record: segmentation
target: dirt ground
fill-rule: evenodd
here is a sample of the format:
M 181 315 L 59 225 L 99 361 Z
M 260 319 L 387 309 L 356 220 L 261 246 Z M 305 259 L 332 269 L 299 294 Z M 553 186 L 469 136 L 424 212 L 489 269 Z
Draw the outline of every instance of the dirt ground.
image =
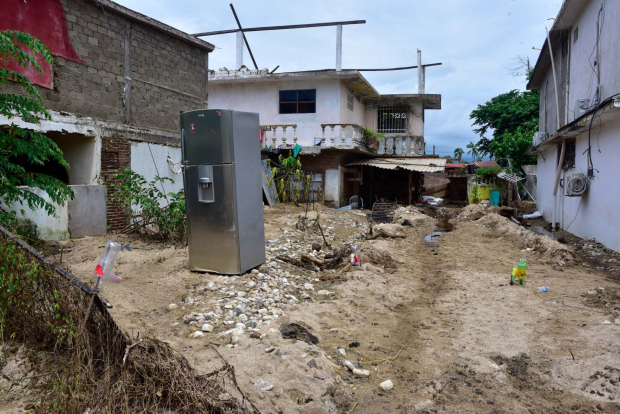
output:
M 120 255 L 114 272 L 126 279 L 125 283 L 104 285 L 103 294 L 114 306 L 111 312 L 118 324 L 133 336 L 149 334 L 169 343 L 204 373 L 221 366 L 213 346 L 235 367 L 239 384 L 263 413 L 593 413 L 620 413 L 620 291 L 617 280 L 591 266 L 584 267 L 572 248 L 534 234 L 479 206 L 470 206 L 449 222 L 453 229 L 426 242 L 423 238 L 437 229 L 437 220 L 415 208 L 399 209 L 398 215 L 412 226 L 386 225 L 386 231 L 404 233 L 404 238 L 361 239 L 368 229 L 364 211 L 320 211 L 319 217 L 329 243 L 335 246 L 356 243 L 361 247 L 362 268 L 315 272 L 275 259 L 275 255 L 309 253 L 311 243 L 323 240 L 315 227 L 302 231 L 295 228 L 303 209 L 283 205 L 264 209 L 268 259 L 259 271 L 235 278 L 189 272 L 186 248 L 165 247 L 127 235 L 118 239 L 134 249 Z M 267 316 L 248 304 L 248 328 L 232 340 L 227 332 L 238 321 L 212 321 L 214 330 L 194 339 L 189 337 L 201 327 L 188 314 L 226 311 L 230 298 L 242 291 L 253 297 L 261 283 L 261 275 L 272 275 L 267 297 L 277 299 L 264 305 L 272 315 Z M 88 281 L 108 237 L 88 237 L 63 242 L 63 261 L 75 275 Z M 279 326 L 291 322 L 299 323 L 320 339 L 318 345 L 281 337 Z M 520 258 L 528 259 L 526 286 L 510 286 L 510 271 Z M 342 365 L 343 358 L 370 372 L 369 377 L 355 375 Z M 436 217 L 454 217 L 454 212 L 428 211 Z M 392 390 L 383 390 L 379 385 L 389 379 L 393 384 Z M 537 293 L 538 286 L 549 286 L 549 292 Z M 252 330 L 249 321 L 259 321 Z

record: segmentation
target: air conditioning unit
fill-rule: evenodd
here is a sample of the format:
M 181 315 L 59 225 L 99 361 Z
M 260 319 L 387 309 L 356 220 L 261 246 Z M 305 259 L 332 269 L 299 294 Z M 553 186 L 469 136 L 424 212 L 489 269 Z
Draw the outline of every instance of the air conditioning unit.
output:
M 580 197 L 584 195 L 587 191 L 589 182 L 587 178 L 584 174 L 580 173 L 573 173 L 571 174 L 567 174 L 564 179 L 565 193 L 566 196 L 575 197 Z
M 576 120 L 578 118 L 585 114 L 590 106 L 590 100 L 588 99 L 578 99 L 575 101 L 575 105 L 574 114 Z

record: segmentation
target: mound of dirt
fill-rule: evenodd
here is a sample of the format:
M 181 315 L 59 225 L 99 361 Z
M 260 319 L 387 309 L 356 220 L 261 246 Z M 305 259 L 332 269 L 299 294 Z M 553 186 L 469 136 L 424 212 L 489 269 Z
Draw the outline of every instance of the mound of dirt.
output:
M 496 213 L 500 210 L 496 207 L 481 203 L 479 204 L 470 204 L 463 208 L 458 216 L 460 218 L 468 219 L 472 221 L 478 220 L 487 214 L 492 213 Z
M 387 244 L 387 240 L 378 240 L 374 242 L 369 242 L 362 247 L 361 252 L 362 263 L 368 263 L 373 264 L 388 270 L 395 270 L 399 262 L 395 260 L 389 252 L 389 249 Z M 389 225 L 393 226 L 401 227 L 397 225 Z
M 414 227 L 421 227 L 427 225 L 433 224 L 435 220 L 423 211 L 415 206 L 409 206 L 405 207 L 402 207 L 397 210 L 397 222 L 401 224 L 407 219 Z
M 503 237 L 515 243 L 519 249 L 531 248 L 533 252 L 538 252 L 551 261 L 557 264 L 562 265 L 572 262 L 575 258 L 575 254 L 571 248 L 556 241 L 546 236 L 537 234 L 531 231 L 519 226 L 508 219 L 497 214 L 491 214 L 483 215 L 477 222 L 491 230 L 484 235 L 488 237 Z
M 582 297 L 586 306 L 606 310 L 616 317 L 620 314 L 620 289 L 607 287 L 609 288 L 598 287 L 600 288 L 590 290 L 582 295 Z

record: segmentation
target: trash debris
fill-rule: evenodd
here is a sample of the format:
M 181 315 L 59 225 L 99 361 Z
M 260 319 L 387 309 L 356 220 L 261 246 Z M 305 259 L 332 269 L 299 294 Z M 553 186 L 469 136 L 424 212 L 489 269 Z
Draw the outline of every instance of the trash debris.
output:
M 431 196 L 422 196 L 422 201 L 430 205 L 437 206 L 443 203 L 443 199 L 442 198 L 438 198 Z
M 353 363 L 348 360 L 343 360 L 343 365 L 351 371 L 354 375 L 359 376 L 368 377 L 370 376 L 370 372 L 369 370 L 357 368 Z
M 343 356 L 346 356 L 346 350 L 343 348 L 338 348 L 338 352 Z
M 361 266 L 361 259 L 359 255 L 359 250 L 357 245 L 352 245 L 351 248 L 352 248 L 352 252 L 350 256 L 350 262 L 351 266 Z
M 101 291 L 103 283 L 103 279 L 105 279 L 115 283 L 124 281 L 124 279 L 113 273 L 113 269 L 116 258 L 121 249 L 121 244 L 112 241 L 108 241 L 105 246 L 104 251 L 93 273 L 93 292 L 98 293 Z
M 537 289 L 537 293 L 547 292 L 549 291 L 549 287 L 548 286 L 544 286 L 542 287 L 538 287 Z
M 510 280 L 510 285 L 514 285 L 516 280 L 518 279 L 519 285 L 523 286 L 526 281 L 526 275 L 527 263 L 526 259 L 519 259 L 519 263 L 513 267 Z
M 402 223 L 401 225 L 403 226 L 414 227 L 412 223 L 407 219 L 405 219 Z
M 542 212 L 538 211 L 533 212 L 535 213 L 529 214 L 525 214 L 524 213 L 523 218 L 527 220 L 532 219 L 540 218 L 543 216 Z
M 360 346 L 360 343 L 356 341 L 351 343 L 348 346 L 351 348 L 355 348 Z
M 393 389 L 393 385 L 392 381 L 388 379 L 389 380 L 387 380 L 383 382 L 379 385 L 381 389 L 385 391 Z
M 298 340 L 303 341 L 310 344 L 318 344 L 320 340 L 307 329 L 300 325 L 296 323 L 288 323 L 290 324 L 283 325 L 280 329 L 283 338 L 288 339 L 294 339 Z
M 608 320 L 606 320 L 602 322 L 602 325 L 610 325 L 613 323 Z
M 261 379 L 257 379 L 255 382 L 255 387 L 263 391 L 270 391 L 274 389 L 274 386 L 268 382 L 265 381 Z

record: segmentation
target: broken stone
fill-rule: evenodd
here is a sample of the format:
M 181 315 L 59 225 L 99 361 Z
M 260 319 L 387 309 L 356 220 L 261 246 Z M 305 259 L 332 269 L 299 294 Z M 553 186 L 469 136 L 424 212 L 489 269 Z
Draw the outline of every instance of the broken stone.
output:
M 261 379 L 257 379 L 255 382 L 255 387 L 263 391 L 269 391 L 273 390 L 274 386 L 271 384 Z
M 393 384 L 391 380 L 387 379 L 389 380 L 387 380 L 383 382 L 379 385 L 381 389 L 385 391 L 390 390 L 393 388 Z
M 359 376 L 368 377 L 370 376 L 370 372 L 369 370 L 357 368 L 354 364 L 347 360 L 343 360 L 343 365 L 351 371 L 354 375 Z
M 274 351 L 275 349 L 275 347 L 271 346 L 264 349 L 265 354 L 266 353 L 270 353 Z
M 172 311 L 177 309 L 179 305 L 172 303 L 168 305 L 168 310 Z
M 338 348 L 338 352 L 343 356 L 346 356 L 346 350 L 343 348 Z
M 201 331 L 196 331 L 190 336 L 194 339 L 199 338 L 204 336 L 204 333 Z
M 316 293 L 320 296 L 329 296 L 334 294 L 335 293 L 327 290 L 320 290 Z
M 321 370 L 315 370 L 313 373 L 314 378 L 316 378 L 322 380 L 326 380 L 328 377 L 327 373 L 325 371 Z
M 202 325 L 201 329 L 205 332 L 212 332 L 214 328 L 214 326 L 210 324 L 206 323 Z

